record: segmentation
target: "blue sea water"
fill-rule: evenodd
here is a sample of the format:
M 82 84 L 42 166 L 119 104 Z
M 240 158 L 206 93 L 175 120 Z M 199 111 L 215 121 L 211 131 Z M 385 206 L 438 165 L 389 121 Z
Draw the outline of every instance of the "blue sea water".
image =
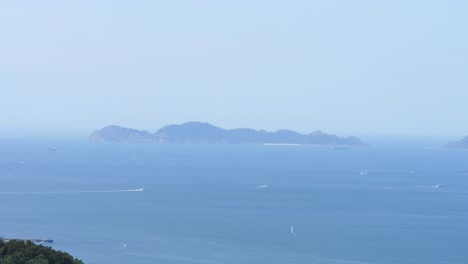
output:
M 468 263 L 468 151 L 454 151 L 426 149 L 419 146 L 354 148 L 340 151 L 324 147 L 299 146 L 225 145 L 173 145 L 97 144 L 88 142 L 39 140 L 12 140 L 2 139 L 0 145 L 0 236 L 15 238 L 50 238 L 54 240 L 52 247 L 69 253 L 89 264 L 123 263 L 219 264 L 256 263 L 338 263 L 382 263 L 395 264 Z M 58 151 L 43 151 L 52 144 Z M 142 192 L 134 191 L 143 187 L 147 188 Z M 445 186 L 436 189 L 437 183 Z M 291 225 L 296 233 L 291 235 Z

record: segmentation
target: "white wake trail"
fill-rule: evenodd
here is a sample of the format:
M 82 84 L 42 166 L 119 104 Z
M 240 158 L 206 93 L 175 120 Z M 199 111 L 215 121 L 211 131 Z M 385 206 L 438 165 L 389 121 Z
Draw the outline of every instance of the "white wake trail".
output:
M 16 191 L 10 192 L 0 192 L 0 195 L 40 195 L 61 194 L 75 194 L 96 193 L 114 193 L 135 192 L 141 192 L 145 191 L 145 188 L 139 188 L 137 189 L 132 189 L 112 190 L 97 190 L 95 191 L 91 190 L 75 191 L 60 191 L 40 192 L 14 192 Z

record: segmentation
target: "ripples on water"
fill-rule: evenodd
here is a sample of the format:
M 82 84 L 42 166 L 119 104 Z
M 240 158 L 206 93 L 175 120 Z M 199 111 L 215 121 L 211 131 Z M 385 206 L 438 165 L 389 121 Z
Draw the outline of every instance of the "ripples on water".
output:
M 57 151 L 43 152 L 44 141 L 1 140 L 0 145 L 0 207 L 2 211 L 0 235 L 7 237 L 33 237 L 54 239 L 53 247 L 70 253 L 88 263 L 311 263 L 466 263 L 468 238 L 468 178 L 467 152 L 408 148 L 397 149 L 361 148 L 338 152 L 325 147 L 289 146 L 206 146 L 99 144 L 80 142 L 57 142 Z

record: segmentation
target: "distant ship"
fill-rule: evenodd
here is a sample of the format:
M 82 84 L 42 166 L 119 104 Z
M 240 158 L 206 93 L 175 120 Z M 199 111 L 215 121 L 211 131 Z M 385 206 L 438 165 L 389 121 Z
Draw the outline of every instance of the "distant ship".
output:
M 292 225 L 291 225 L 290 229 L 290 233 L 293 235 L 297 234 L 296 233 L 295 234 L 294 229 Z
M 146 188 L 144 187 L 137 189 L 134 190 L 137 191 L 145 191 Z
M 55 151 L 58 150 L 54 147 L 48 147 L 47 146 L 46 151 Z

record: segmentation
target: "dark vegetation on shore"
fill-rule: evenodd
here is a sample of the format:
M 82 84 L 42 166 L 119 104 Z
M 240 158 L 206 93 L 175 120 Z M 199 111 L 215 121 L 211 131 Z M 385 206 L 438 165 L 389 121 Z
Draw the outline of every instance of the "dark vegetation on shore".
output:
M 70 254 L 52 249 L 52 248 L 41 245 L 37 245 L 30 241 L 10 240 L 6 242 L 0 239 L 0 264 L 83 264 L 83 262 L 71 256 Z

